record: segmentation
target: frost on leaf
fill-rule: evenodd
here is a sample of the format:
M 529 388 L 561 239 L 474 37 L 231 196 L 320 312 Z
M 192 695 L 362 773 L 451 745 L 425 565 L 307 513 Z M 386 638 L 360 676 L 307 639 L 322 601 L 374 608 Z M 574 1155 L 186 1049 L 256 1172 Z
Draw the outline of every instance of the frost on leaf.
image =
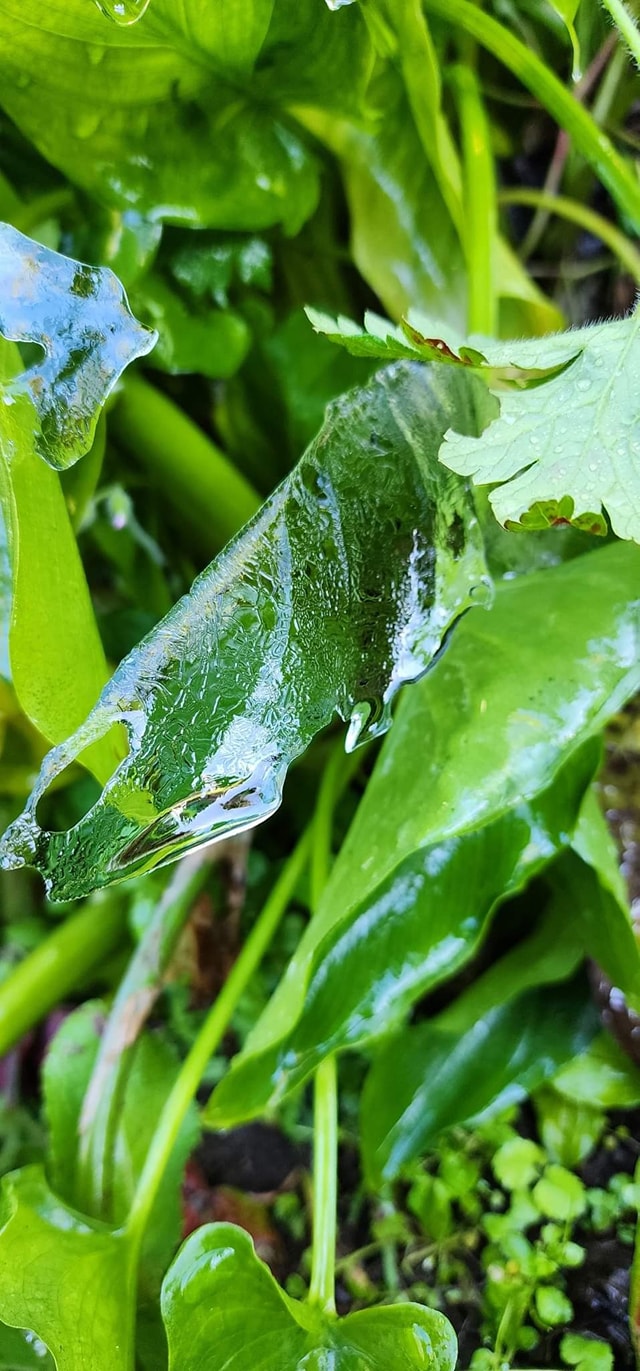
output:
M 399 363 L 330 405 L 324 426 L 293 472 L 158 627 L 121 663 L 83 727 L 47 756 L 27 808 L 5 834 L 0 851 L 3 866 L 32 865 L 41 871 L 54 898 L 67 899 L 167 861 L 218 836 L 259 823 L 278 806 L 286 767 L 336 715 L 349 722 L 347 748 L 388 729 L 391 701 L 401 684 L 423 675 L 456 617 L 488 596 L 482 541 L 467 486 L 438 463 L 437 452 L 450 423 L 473 432 L 488 417 L 491 401 L 483 387 L 457 369 Z M 45 832 L 35 818 L 38 799 L 65 767 L 118 721 L 126 724 L 130 748 L 89 813 L 66 833 Z
M 0 401 L 9 407 L 25 396 L 33 407 L 33 439 L 37 452 L 53 467 L 61 470 L 71 465 L 90 448 L 100 409 L 125 367 L 136 358 L 150 352 L 157 335 L 142 327 L 131 314 L 122 285 L 110 270 L 83 265 L 33 241 L 8 224 L 0 224 L 0 333 L 11 342 L 40 344 L 46 355 L 17 378 L 0 385 Z
M 640 313 L 629 318 L 547 338 L 517 343 L 518 360 L 533 366 L 577 356 L 569 367 L 539 388 L 500 396 L 500 415 L 479 437 L 448 433 L 439 458 L 450 469 L 473 478 L 474 483 L 495 485 L 489 498 L 498 521 L 509 527 L 537 528 L 568 523 L 598 534 L 606 531 L 603 511 L 617 536 L 640 542 Z M 490 361 L 498 366 L 515 347 L 511 344 L 491 344 Z

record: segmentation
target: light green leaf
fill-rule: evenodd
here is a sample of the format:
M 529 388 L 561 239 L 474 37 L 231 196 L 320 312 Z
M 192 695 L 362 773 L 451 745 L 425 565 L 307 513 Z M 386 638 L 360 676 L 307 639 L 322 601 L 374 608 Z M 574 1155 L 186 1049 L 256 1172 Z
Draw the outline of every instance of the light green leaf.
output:
M 105 1226 L 93 1225 L 65 1206 L 49 1189 L 39 1168 L 31 1167 L 5 1177 L 0 1198 L 0 1318 L 8 1325 L 32 1329 L 50 1350 L 60 1371 L 130 1371 L 133 1354 L 133 1312 L 135 1293 L 129 1271 L 128 1251 L 123 1236 L 109 1231 Z
M 613 1371 L 613 1353 L 610 1345 L 595 1338 L 587 1337 L 577 1334 L 568 1334 L 563 1337 L 560 1347 L 560 1352 L 563 1362 L 579 1371 Z
M 45 247 L 5 224 L 0 226 L 0 333 L 12 342 L 41 344 L 46 356 L 11 380 L 2 380 L 0 398 L 3 402 L 2 445 L 5 460 L 11 461 L 14 443 L 24 442 L 28 431 L 34 448 L 51 466 L 59 470 L 71 465 L 91 447 L 101 407 L 128 363 L 150 351 L 155 342 L 155 334 L 143 328 L 130 312 L 121 284 L 109 269 L 85 266 Z M 16 406 L 26 432 L 19 435 L 12 411 Z M 23 400 L 29 401 L 27 420 Z
M 562 1069 L 554 1079 L 554 1089 L 571 1102 L 609 1110 L 632 1107 L 640 1103 L 640 1071 L 612 1038 L 603 1033 L 588 1050 Z
M 488 598 L 481 536 L 465 485 L 447 475 L 435 455 L 452 415 L 461 426 L 476 429 L 486 393 L 454 368 L 399 366 L 329 405 L 325 426 L 291 475 L 165 619 L 120 666 L 85 724 L 67 744 L 48 755 L 26 811 L 4 835 L 1 858 L 6 866 L 35 864 L 55 898 L 69 898 L 171 859 L 213 837 L 260 822 L 278 806 L 287 765 L 336 714 L 350 722 L 347 747 L 384 732 L 391 722 L 390 704 L 400 685 L 423 674 L 452 623 L 465 609 Z M 38 798 L 69 762 L 121 720 L 127 727 L 131 751 L 86 817 L 66 833 L 42 831 L 35 814 Z
M 434 670 L 405 697 L 317 912 L 304 936 L 282 983 L 231 1072 L 214 1094 L 209 1117 L 225 1124 L 257 1111 L 306 1073 L 323 1053 L 388 1030 L 435 974 L 448 975 L 479 939 L 494 900 L 524 881 L 541 855 L 534 842 L 521 868 L 515 854 L 536 809 L 519 809 L 553 782 L 562 763 L 636 690 L 639 678 L 640 608 L 636 599 L 640 552 L 619 544 L 569 564 L 501 586 L 489 613 L 467 616 Z M 566 841 L 574 823 L 564 810 Z M 556 851 L 546 827 L 547 856 Z
M 557 1164 L 553 1163 L 548 1166 L 532 1192 L 533 1200 L 542 1215 L 557 1222 L 564 1223 L 578 1218 L 587 1209 L 587 1198 L 584 1184 L 577 1175 Z
M 477 485 L 496 485 L 489 498 L 499 523 L 531 529 L 569 523 L 596 533 L 606 532 L 605 511 L 617 536 L 640 542 L 640 400 L 637 379 L 640 368 L 640 311 L 627 319 L 593 326 L 540 341 L 529 340 L 517 344 L 518 363 L 523 366 L 555 365 L 579 354 L 568 369 L 539 388 L 501 397 L 500 415 L 478 439 L 449 433 L 439 455 L 450 469 L 472 477 Z M 491 365 L 502 366 L 510 362 L 513 345 L 484 345 Z
M 244 1371 L 322 1371 L 329 1366 L 336 1371 L 430 1371 L 453 1371 L 456 1361 L 456 1338 L 448 1321 L 441 1313 L 413 1303 L 364 1310 L 340 1319 L 324 1315 L 318 1308 L 290 1299 L 281 1291 L 267 1267 L 257 1257 L 247 1232 L 228 1224 L 214 1224 L 198 1229 L 184 1245 L 163 1282 L 162 1309 L 169 1339 L 169 1371 L 221 1371 L 232 1366 Z
M 606 1123 L 606 1115 L 600 1110 L 587 1104 L 581 1105 L 562 1097 L 551 1084 L 536 1091 L 533 1099 L 539 1135 L 550 1159 L 570 1169 L 576 1169 L 586 1158 L 600 1139 Z
M 573 68 L 572 75 L 574 80 L 578 80 L 581 74 L 580 65 L 580 44 L 575 26 L 575 20 L 580 0 L 550 0 L 552 7 L 563 21 L 573 49 Z
M 197 373 L 215 379 L 228 377 L 236 371 L 246 356 L 250 342 L 249 330 L 243 319 L 230 309 L 220 310 L 188 308 L 183 298 L 164 281 L 159 273 L 151 272 L 134 288 L 133 297 L 134 307 L 143 321 L 158 331 L 158 341 L 154 353 L 154 366 L 173 374 Z
M 117 209 L 148 213 L 151 218 L 197 226 L 249 229 L 279 223 L 294 233 L 314 209 L 319 190 L 318 163 L 288 115 L 292 103 L 342 110 L 357 109 L 369 70 L 369 40 L 357 6 L 334 17 L 314 0 L 302 0 L 293 7 L 284 0 L 243 0 L 228 7 L 191 0 L 177 7 L 171 0 L 154 0 L 138 23 L 125 28 L 108 21 L 89 0 L 51 0 L 43 26 L 38 0 L 4 0 L 0 9 L 0 86 L 2 106 L 43 155 L 74 182 Z
M 556 1287 L 552 1286 L 539 1286 L 535 1292 L 535 1306 L 538 1317 L 543 1325 L 547 1327 L 554 1327 L 569 1324 L 573 1317 L 573 1307 L 565 1294 Z

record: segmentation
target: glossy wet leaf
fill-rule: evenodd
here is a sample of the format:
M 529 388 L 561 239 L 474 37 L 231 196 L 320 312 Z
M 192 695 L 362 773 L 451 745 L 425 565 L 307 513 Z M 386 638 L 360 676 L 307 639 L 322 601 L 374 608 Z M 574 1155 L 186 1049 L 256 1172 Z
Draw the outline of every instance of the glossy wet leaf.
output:
M 154 0 L 140 21 L 128 27 L 117 26 L 87 0 L 50 0 L 45 26 L 37 0 L 4 0 L 0 8 L 0 100 L 9 115 L 46 158 L 80 186 L 117 209 L 143 212 L 155 219 L 240 230 L 280 223 L 294 233 L 314 209 L 319 190 L 318 162 L 288 112 L 293 103 L 343 110 L 357 108 L 369 68 L 369 42 L 357 6 L 334 17 L 314 0 L 302 0 L 293 7 L 282 0 L 248 0 L 222 8 L 191 1 L 177 7 L 171 0 Z
M 453 414 L 460 426 L 476 428 L 484 399 L 457 370 L 399 365 L 330 405 L 324 427 L 292 474 L 151 635 L 120 665 L 85 724 L 69 742 L 48 755 L 26 811 L 5 834 L 1 851 L 4 865 L 35 864 L 55 898 L 68 898 L 170 859 L 214 837 L 259 822 L 277 807 L 287 765 L 336 714 L 349 721 L 348 748 L 389 728 L 391 700 L 401 684 L 424 673 L 452 623 L 471 604 L 487 601 L 487 583 L 479 530 L 466 487 L 444 471 L 435 454 Z M 69 762 L 121 720 L 128 729 L 130 751 L 87 816 L 66 833 L 45 832 L 34 815 L 39 797 Z
M 600 324 L 538 341 L 530 340 L 518 344 L 518 363 L 535 367 L 566 361 L 579 350 L 576 360 L 560 375 L 536 389 L 501 397 L 500 414 L 479 440 L 451 433 L 441 449 L 441 460 L 453 470 L 473 477 L 475 484 L 496 486 L 489 498 L 497 519 L 504 525 L 533 529 L 570 523 L 598 534 L 606 532 L 605 514 L 618 537 L 640 541 L 640 403 L 637 380 L 640 364 L 640 311 L 626 319 Z M 511 358 L 511 347 L 491 345 L 486 351 L 492 365 L 506 364 Z
M 133 297 L 136 311 L 147 324 L 157 330 L 158 341 L 154 351 L 154 366 L 173 374 L 195 373 L 215 379 L 232 376 L 244 359 L 250 344 L 249 329 L 241 316 L 231 310 L 193 309 L 159 274 L 149 273 L 135 290 Z
M 634 547 L 618 545 L 569 564 L 500 586 L 492 610 L 465 618 L 435 669 L 406 695 L 318 908 L 276 993 L 229 1074 L 213 1095 L 208 1118 L 226 1124 L 257 1112 L 308 1073 L 326 1051 L 366 1041 L 396 1025 L 416 997 L 471 954 L 495 901 L 520 884 L 569 837 L 576 820 L 566 759 L 639 687 L 640 608 L 636 596 L 640 555 Z M 549 795 L 539 807 L 533 798 L 549 785 Z M 558 785 L 558 772 L 564 765 L 564 785 Z M 542 847 L 532 837 L 536 823 Z
M 590 1042 L 597 1028 L 597 1016 L 582 978 L 576 984 L 556 990 L 551 998 L 548 988 L 531 990 L 486 1009 L 476 1021 L 470 1015 L 463 1030 L 453 1031 L 446 1026 L 446 1016 L 411 1028 L 391 1040 L 378 1057 L 368 1077 L 362 1103 L 362 1146 L 369 1179 L 374 1185 L 397 1176 L 405 1165 L 435 1145 L 440 1134 L 454 1125 L 479 1121 L 521 1100 Z
M 640 1103 L 640 1070 L 623 1051 L 616 1041 L 603 1033 L 589 1049 L 579 1056 L 559 1073 L 554 1082 L 554 1087 L 563 1097 L 577 1104 L 585 1104 L 604 1109 L 630 1108 Z
M 39 344 L 45 351 L 45 357 L 0 386 L 2 409 L 2 447 L 9 461 L 18 438 L 11 410 L 15 405 L 25 426 L 29 423 L 34 449 L 54 468 L 63 470 L 89 449 L 102 406 L 125 367 L 136 358 L 151 351 L 156 335 L 141 327 L 130 312 L 121 284 L 109 269 L 88 267 L 40 245 L 6 224 L 0 226 L 0 334 L 14 342 Z M 22 401 L 29 400 L 29 420 Z
M 5 1177 L 0 1194 L 0 1319 L 10 1326 L 31 1328 L 52 1352 L 59 1371 L 130 1371 L 132 1354 L 134 1289 L 131 1283 L 125 1239 L 100 1225 L 93 1225 L 69 1208 L 51 1192 L 39 1167 L 30 1167 Z
M 360 1311 L 343 1318 L 327 1317 L 318 1309 L 289 1298 L 280 1290 L 268 1268 L 258 1259 L 247 1232 L 228 1223 L 203 1226 L 188 1239 L 163 1281 L 162 1308 L 169 1344 L 169 1371 L 223 1371 L 231 1366 L 238 1371 L 322 1371 L 330 1366 L 335 1371 L 452 1371 L 456 1363 L 456 1342 L 452 1327 L 442 1313 L 411 1303 Z
M 103 1166 L 98 1170 L 93 1163 L 83 1108 L 99 1048 L 99 1034 L 104 1024 L 104 1005 L 88 1001 L 67 1018 L 56 1035 L 45 1062 L 44 1075 L 45 1104 L 50 1133 L 51 1181 L 59 1195 L 78 1210 L 116 1226 L 125 1223 L 163 1105 L 175 1080 L 179 1065 L 175 1050 L 160 1032 L 140 1034 L 123 1075 L 117 1079 L 118 1095 Z M 179 1189 L 186 1159 L 198 1136 L 197 1115 L 193 1107 L 183 1124 L 149 1221 L 141 1256 L 142 1279 L 146 1288 L 157 1288 L 180 1235 Z M 105 1094 L 111 1083 L 108 1074 L 102 1081 Z M 117 1070 L 118 1059 L 111 1064 L 112 1073 Z

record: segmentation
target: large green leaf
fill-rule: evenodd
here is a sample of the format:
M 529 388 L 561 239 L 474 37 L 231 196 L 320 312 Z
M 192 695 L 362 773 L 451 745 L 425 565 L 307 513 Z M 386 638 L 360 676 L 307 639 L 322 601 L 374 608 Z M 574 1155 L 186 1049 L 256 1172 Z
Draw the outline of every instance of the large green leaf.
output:
M 476 982 L 433 1019 L 402 1031 L 385 1044 L 375 1061 L 365 1087 L 362 1111 L 363 1150 L 368 1174 L 376 1184 L 397 1174 L 407 1162 L 431 1146 L 446 1127 L 483 1117 L 522 1098 L 587 1046 L 599 1023 L 584 981 L 550 989 L 551 984 L 571 977 L 583 957 L 605 950 L 609 974 L 622 986 L 637 984 L 640 973 L 640 956 L 627 913 L 602 886 L 596 875 L 571 852 L 560 858 L 548 874 L 552 894 L 536 931 L 495 963 Z
M 159 1032 L 140 1035 L 126 1064 L 128 1069 L 116 1078 L 118 1112 L 105 1148 L 106 1158 L 98 1175 L 87 1165 L 87 1123 L 83 1116 L 83 1107 L 99 1047 L 105 1007 L 89 1000 L 65 1020 L 47 1055 L 44 1073 L 45 1103 L 50 1132 L 51 1182 L 62 1199 L 83 1213 L 117 1226 L 125 1223 L 162 1108 L 174 1082 L 180 1063 L 173 1048 Z M 189 1110 L 163 1178 L 143 1244 L 141 1257 L 143 1285 L 157 1289 L 180 1233 L 179 1187 L 186 1160 L 199 1135 L 195 1109 Z M 112 1084 L 106 1072 L 102 1082 L 105 1090 Z M 111 1074 L 117 1075 L 118 1057 L 111 1064 Z
M 60 1371 L 131 1371 L 133 1352 L 135 1278 L 131 1276 L 129 1256 L 124 1237 L 110 1231 L 106 1226 L 93 1225 L 63 1204 L 49 1189 L 39 1168 L 31 1167 L 5 1177 L 0 1198 L 0 1319 L 9 1325 L 31 1329 L 50 1349 Z
M 434 670 L 406 696 L 330 878 L 325 894 L 279 988 L 231 1072 L 214 1093 L 208 1117 L 225 1124 L 255 1112 L 309 1072 L 325 1051 L 358 1043 L 390 1029 L 427 985 L 450 973 L 475 947 L 494 902 L 569 838 L 576 816 L 573 797 L 556 780 L 565 759 L 639 686 L 640 619 L 637 589 L 640 552 L 620 544 L 566 565 L 501 586 L 489 613 L 467 616 Z M 538 804 L 530 802 L 548 785 L 551 792 Z M 541 824 L 536 840 L 530 825 Z
M 280 1290 L 268 1268 L 257 1258 L 248 1234 L 231 1224 L 212 1224 L 199 1229 L 186 1242 L 163 1282 L 162 1307 L 169 1342 L 171 1371 L 246 1371 L 319 1371 L 330 1366 L 335 1371 L 451 1371 L 456 1364 L 456 1339 L 450 1324 L 441 1313 L 413 1303 L 360 1311 L 341 1319 L 327 1316 L 315 1307 L 290 1299 Z
M 69 898 L 162 862 L 219 834 L 259 822 L 277 807 L 287 765 L 336 714 L 349 722 L 348 747 L 388 729 L 391 702 L 400 685 L 424 673 L 453 621 L 472 604 L 487 599 L 484 554 L 472 504 L 465 486 L 447 473 L 435 457 L 445 429 L 453 422 L 476 431 L 487 393 L 453 368 L 423 368 L 406 362 L 331 404 L 323 429 L 291 475 L 153 633 L 119 667 L 86 723 L 72 739 L 49 755 L 25 812 L 5 834 L 0 857 L 5 867 L 32 863 L 42 872 L 55 898 Z M 38 798 L 66 765 L 121 720 L 127 727 L 131 749 L 89 814 L 67 833 L 43 831 L 35 815 Z
M 521 1100 L 587 1045 L 597 1029 L 597 1015 L 583 982 L 554 993 L 553 998 L 543 989 L 532 990 L 503 1004 L 497 1004 L 459 1035 L 440 1027 L 437 1022 L 422 1024 L 395 1037 L 380 1055 L 368 1078 L 362 1102 L 362 1142 L 368 1174 L 373 1186 L 396 1177 L 405 1165 L 434 1145 L 441 1132 L 455 1124 L 474 1122 Z
M 640 310 L 631 317 L 539 341 L 529 340 L 517 345 L 519 365 L 536 367 L 554 365 L 580 353 L 569 368 L 537 389 L 502 397 L 499 416 L 479 439 L 454 434 L 448 435 L 441 451 L 441 460 L 454 471 L 473 476 L 475 483 L 495 485 L 489 499 L 499 522 L 533 529 L 570 522 L 603 534 L 607 528 L 601 512 L 604 508 L 614 531 L 622 538 L 640 540 L 640 402 L 637 380 L 640 363 Z M 507 365 L 512 348 L 493 344 L 485 349 L 492 365 Z
M 238 229 L 261 227 L 280 222 L 294 232 L 311 212 L 318 196 L 318 164 L 286 112 L 293 102 L 347 110 L 357 106 L 369 67 L 369 42 L 357 6 L 334 17 L 314 0 L 302 0 L 293 7 L 284 0 L 234 0 L 233 6 L 205 5 L 195 0 L 177 6 L 170 0 L 155 0 L 139 23 L 121 28 L 105 18 L 89 0 L 51 0 L 44 25 L 38 0 L 2 0 L 0 7 L 0 88 L 3 107 L 45 156 L 75 182 L 120 210 L 134 208 L 160 220 Z

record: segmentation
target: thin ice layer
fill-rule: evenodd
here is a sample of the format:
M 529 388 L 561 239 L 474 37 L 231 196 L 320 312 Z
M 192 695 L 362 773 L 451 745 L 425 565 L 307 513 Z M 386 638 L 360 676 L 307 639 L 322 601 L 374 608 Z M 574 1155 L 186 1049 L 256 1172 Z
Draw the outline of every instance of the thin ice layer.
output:
M 464 483 L 438 463 L 437 453 L 445 431 L 453 425 L 475 433 L 491 402 L 482 386 L 450 368 L 400 363 L 330 405 L 324 426 L 293 472 L 155 630 L 122 662 L 80 731 L 48 755 L 25 811 L 8 830 L 0 847 L 2 866 L 35 865 L 54 899 L 68 899 L 173 859 L 195 847 L 261 821 L 278 807 L 287 766 L 337 714 L 348 723 L 347 748 L 387 730 L 391 700 L 403 682 L 414 680 L 427 669 L 452 622 L 473 603 L 487 601 L 489 581 L 471 497 Z M 119 720 L 127 726 L 130 749 L 88 814 L 68 832 L 45 832 L 35 818 L 38 799 L 64 768 Z
M 24 396 L 30 401 L 33 415 L 33 438 L 37 452 L 52 468 L 63 469 L 75 463 L 90 447 L 101 407 L 123 370 L 133 360 L 150 352 L 158 335 L 139 324 L 130 311 L 123 287 L 110 269 L 85 266 L 32 240 L 8 224 L 0 224 L 0 333 L 12 342 L 40 344 L 45 357 L 18 377 L 0 386 L 0 403 L 10 407 Z

